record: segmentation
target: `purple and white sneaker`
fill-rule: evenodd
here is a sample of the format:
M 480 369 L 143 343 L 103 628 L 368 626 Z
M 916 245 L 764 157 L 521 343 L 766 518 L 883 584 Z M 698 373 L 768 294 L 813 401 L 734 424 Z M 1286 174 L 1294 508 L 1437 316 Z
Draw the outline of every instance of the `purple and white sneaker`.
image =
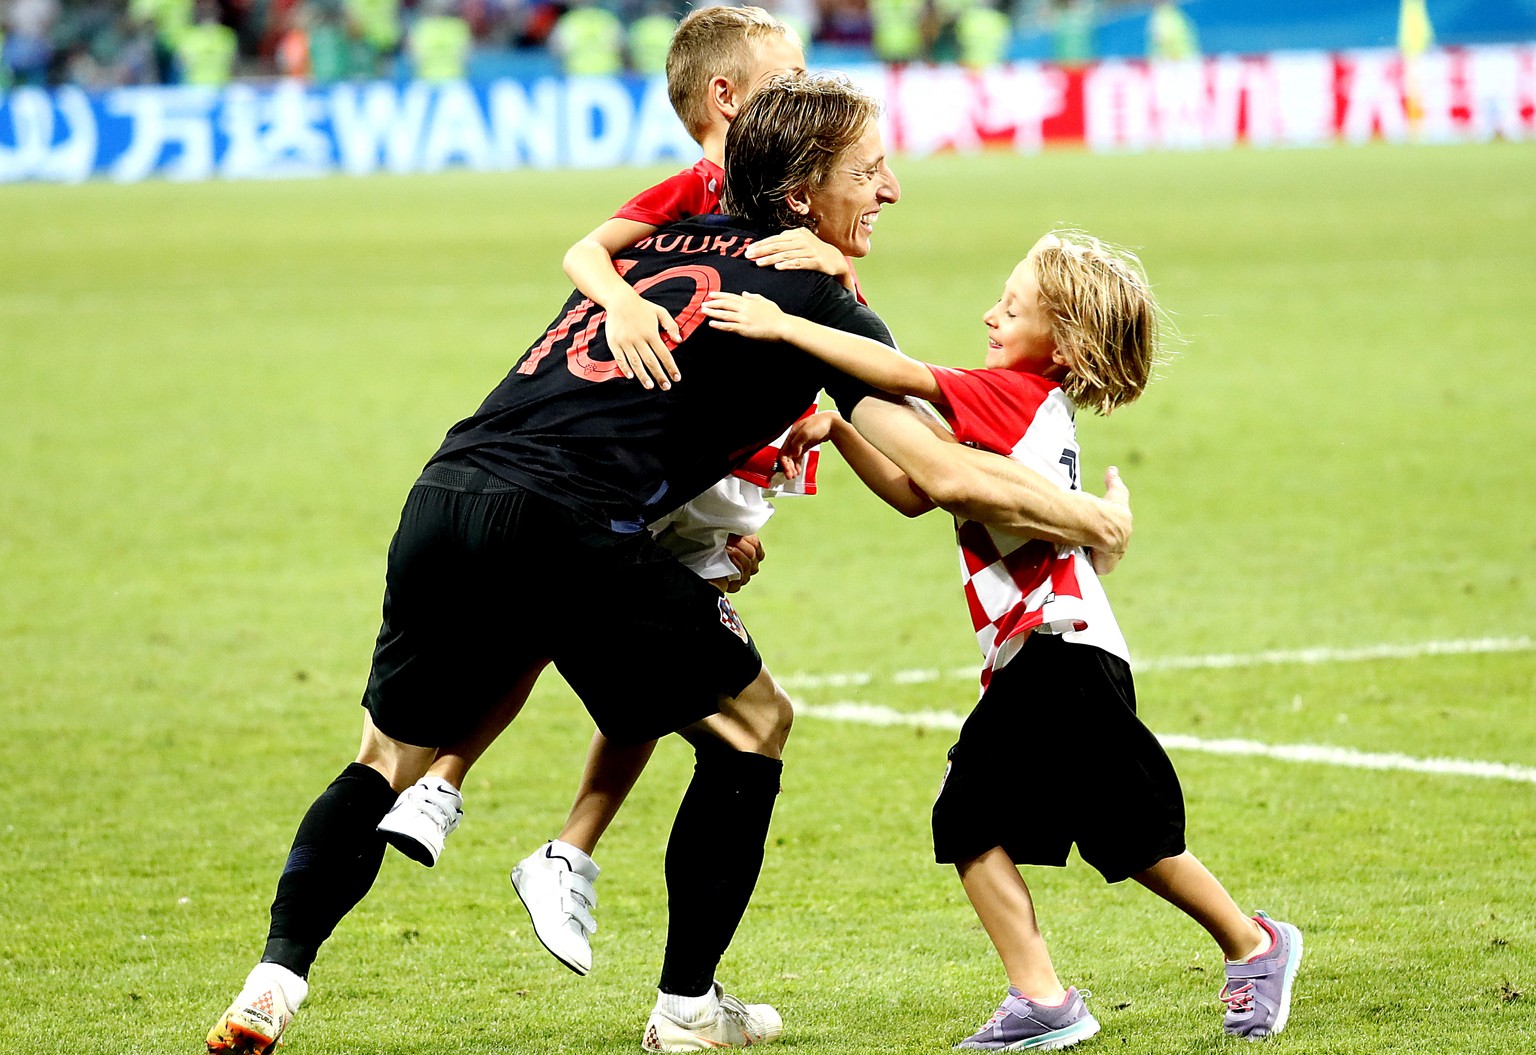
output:
M 959 1043 L 956 1048 L 1000 1051 L 1053 1050 L 1069 1047 L 1096 1034 L 1101 1026 L 1085 1006 L 1085 998 L 1091 996 L 1091 992 L 1068 988 L 1064 1002 L 1057 1006 L 1042 1005 L 1025 996 L 1016 988 L 1010 986 L 1008 995 L 989 1021 L 974 1034 Z
M 1302 934 L 1294 925 L 1272 920 L 1264 912 L 1257 912 L 1253 919 L 1272 936 L 1272 947 L 1260 956 L 1248 961 L 1226 964 L 1226 982 L 1219 996 L 1227 1008 L 1223 1024 L 1226 1033 L 1254 1040 L 1277 1034 L 1285 1027 L 1290 1010 L 1293 982 L 1303 954 Z

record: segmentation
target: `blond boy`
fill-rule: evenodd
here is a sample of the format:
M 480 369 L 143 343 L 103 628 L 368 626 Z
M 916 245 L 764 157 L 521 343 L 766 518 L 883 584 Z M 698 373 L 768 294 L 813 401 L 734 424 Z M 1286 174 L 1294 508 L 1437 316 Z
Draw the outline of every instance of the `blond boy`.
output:
M 1137 717 L 1128 650 L 1097 576 L 1113 569 L 1119 554 L 1095 553 L 956 517 L 965 592 L 984 659 L 980 698 L 952 750 L 932 818 L 936 859 L 956 865 L 963 887 L 1005 966 L 1011 988 L 992 1018 L 958 1047 L 991 1050 L 1066 1048 L 1100 1030 L 1077 989 L 1063 987 L 1052 965 L 1019 864 L 1064 866 L 1072 844 L 1110 883 L 1133 878 L 1189 915 L 1217 941 L 1226 959 L 1225 1032 L 1253 1039 L 1282 1031 L 1303 941 L 1294 925 L 1243 913 L 1218 881 L 1186 848 L 1183 797 L 1173 766 L 1155 737 Z M 1074 412 L 1080 406 L 1106 415 L 1136 399 L 1150 381 L 1159 348 L 1159 312 L 1138 260 L 1089 236 L 1064 231 L 1041 239 L 1007 279 L 1001 298 L 983 316 L 987 337 L 984 369 L 933 367 L 889 348 L 786 315 L 762 297 L 717 294 L 703 305 L 714 326 L 745 336 L 787 342 L 890 394 L 925 398 L 941 414 L 958 442 L 1019 461 L 1073 491 L 1080 490 Z M 871 489 L 909 517 L 931 510 L 935 502 L 912 485 L 905 472 L 835 414 L 820 414 L 797 425 L 783 449 L 790 462 L 813 444 L 830 439 Z M 1120 487 L 1113 468 L 1105 481 L 1112 492 Z

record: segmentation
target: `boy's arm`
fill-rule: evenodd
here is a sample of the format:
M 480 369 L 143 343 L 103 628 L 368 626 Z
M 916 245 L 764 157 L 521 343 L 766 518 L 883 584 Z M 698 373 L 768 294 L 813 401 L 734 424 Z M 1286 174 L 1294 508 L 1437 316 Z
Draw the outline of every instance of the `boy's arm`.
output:
M 612 217 L 572 246 L 562 259 L 565 272 L 579 291 L 606 310 L 605 338 L 624 377 L 636 378 L 647 389 L 658 383 L 665 389 L 681 377 L 661 333 L 664 329 L 675 345 L 682 337 L 673 316 L 662 307 L 644 299 L 614 270 L 613 255 L 653 233 L 657 227 L 638 221 Z
M 905 516 L 915 517 L 936 508 L 936 504 L 915 488 L 907 474 L 865 439 L 836 412 L 822 412 L 802 419 L 792 426 L 780 450 L 786 473 L 791 479 L 798 474 L 803 452 L 819 443 L 830 440 L 868 489 Z
M 782 311 L 772 300 L 753 293 L 735 294 L 720 292 L 709 295 L 702 306 L 713 327 L 756 340 L 773 340 L 787 342 L 841 371 L 884 392 L 936 400 L 942 396 L 937 380 L 928 366 L 878 341 L 809 321 Z
M 778 270 L 804 270 L 821 271 L 836 279 L 851 292 L 857 293 L 853 270 L 848 259 L 840 250 L 819 238 L 807 228 L 796 227 L 753 242 L 746 250 L 745 256 L 759 265 L 772 267 Z
M 1093 548 L 1110 567 L 1125 552 L 1132 530 L 1129 495 L 1114 473 L 1114 482 L 1103 499 L 1081 492 L 1068 491 L 1011 459 L 967 447 L 937 435 L 912 409 L 892 400 L 865 397 L 854 408 L 849 420 L 862 436 L 908 475 L 914 485 L 946 511 L 1018 534 L 1052 542 Z

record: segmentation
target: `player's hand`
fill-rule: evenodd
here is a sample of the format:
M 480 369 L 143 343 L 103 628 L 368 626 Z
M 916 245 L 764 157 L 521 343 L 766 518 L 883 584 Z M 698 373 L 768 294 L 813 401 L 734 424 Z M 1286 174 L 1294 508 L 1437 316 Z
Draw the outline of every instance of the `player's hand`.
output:
M 731 534 L 727 536 L 726 552 L 739 572 L 739 577 L 728 582 L 725 588 L 727 593 L 734 593 L 740 590 L 756 573 L 765 557 L 765 550 L 761 539 L 755 535 L 744 536 Z
M 773 301 L 755 293 L 734 294 L 723 292 L 717 292 L 709 295 L 702 305 L 702 310 L 713 328 L 758 340 L 782 340 L 789 318 Z
M 797 227 L 754 242 L 747 247 L 744 256 L 764 267 L 772 267 L 778 270 L 797 270 L 820 271 L 842 281 L 849 272 L 848 260 L 837 248 L 823 241 L 807 228 Z
M 802 418 L 789 428 L 785 441 L 780 445 L 779 465 L 786 478 L 792 480 L 798 477 L 804 469 L 804 453 L 830 438 L 834 430 L 843 420 L 839 414 L 833 411 L 825 411 Z
M 1105 501 L 1124 508 L 1128 520 L 1130 515 L 1130 492 L 1121 479 L 1117 467 L 1111 466 L 1105 472 Z M 1090 550 L 1091 563 L 1097 575 L 1106 575 L 1113 571 L 1125 554 L 1125 549 L 1109 550 L 1096 547 Z
M 681 341 L 681 333 L 671 314 L 664 308 L 636 295 L 607 310 L 604 333 L 606 341 L 615 361 L 624 377 L 637 380 L 647 390 L 659 385 L 665 391 L 682 378 L 670 351 Z

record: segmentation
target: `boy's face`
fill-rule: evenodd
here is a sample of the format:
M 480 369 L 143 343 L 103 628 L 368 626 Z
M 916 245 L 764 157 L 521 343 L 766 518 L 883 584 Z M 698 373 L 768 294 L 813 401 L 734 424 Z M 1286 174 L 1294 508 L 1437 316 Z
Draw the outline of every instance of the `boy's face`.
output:
M 1020 262 L 1005 283 L 1002 297 L 984 315 L 982 320 L 988 329 L 988 343 L 985 366 L 991 369 L 1011 369 L 1027 371 L 1055 379 L 1066 375 L 1068 365 L 1058 353 L 1051 332 L 1050 319 L 1042 304 L 1032 256 Z
M 874 222 L 883 206 L 900 199 L 900 184 L 887 162 L 883 140 L 877 124 L 872 121 L 859 142 L 854 145 L 822 186 L 809 193 L 810 214 L 816 218 L 815 234 L 822 240 L 834 246 L 847 257 L 862 258 L 869 253 Z

